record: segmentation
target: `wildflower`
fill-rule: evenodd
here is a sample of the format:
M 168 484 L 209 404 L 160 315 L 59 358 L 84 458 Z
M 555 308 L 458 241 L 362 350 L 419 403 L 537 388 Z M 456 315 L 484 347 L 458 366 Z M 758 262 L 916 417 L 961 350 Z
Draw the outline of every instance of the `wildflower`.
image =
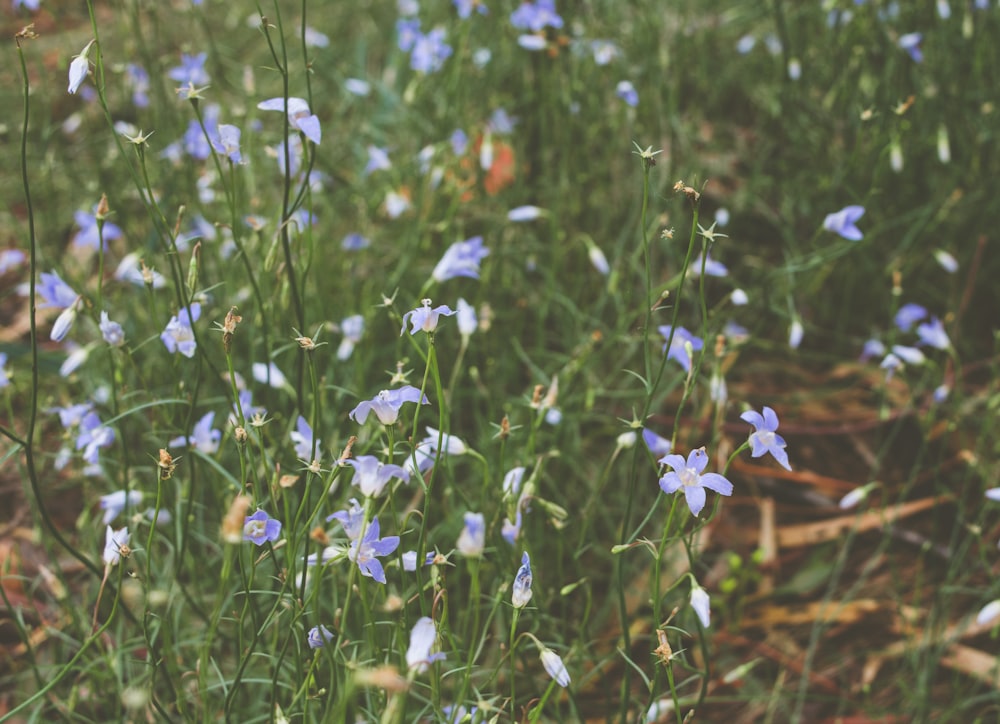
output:
M 673 337 L 668 351 L 665 343 L 663 350 L 667 353 L 667 359 L 673 359 L 679 363 L 686 372 L 691 373 L 693 352 L 701 350 L 703 346 L 703 341 L 692 334 L 682 326 L 678 326 L 674 332 Z M 671 325 L 658 326 L 658 330 L 665 339 L 670 339 L 672 329 Z
M 227 156 L 232 163 L 238 164 L 242 162 L 242 157 L 240 147 L 241 130 L 236 126 L 228 124 L 219 124 L 217 131 L 211 138 L 211 142 L 212 146 L 217 152 Z
M 941 320 L 936 317 L 932 317 L 930 321 L 919 325 L 916 330 L 922 344 L 939 349 L 944 350 L 950 348 L 950 339 L 945 331 Z
M 182 435 L 169 440 L 168 447 L 187 447 L 189 438 L 191 447 L 198 450 L 206 455 L 212 455 L 218 450 L 221 434 L 220 430 L 212 428 L 215 412 L 211 411 L 205 414 L 195 425 L 189 437 Z
M 361 527 L 364 522 L 363 511 L 356 498 L 349 499 L 350 507 L 346 510 L 336 512 L 327 517 L 326 521 L 336 520 L 340 522 L 348 538 L 355 541 L 361 533 Z
M 127 557 L 130 553 L 128 546 L 130 539 L 130 534 L 127 527 L 114 531 L 109 524 L 106 528 L 106 541 L 103 553 L 103 559 L 106 565 L 110 567 L 117 565 L 123 557 Z
M 457 326 L 461 336 L 465 341 L 475 332 L 478 327 L 478 322 L 475 310 L 471 305 L 462 298 L 457 299 Z
M 535 2 L 525 1 L 510 16 L 511 23 L 515 28 L 538 33 L 548 26 L 556 29 L 564 27 L 564 20 L 556 13 L 554 0 L 536 0 Z
M 136 490 L 131 490 L 126 494 L 125 490 L 120 490 L 100 497 L 100 508 L 105 511 L 102 522 L 103 524 L 107 525 L 119 515 L 128 506 L 138 506 L 141 502 L 143 498 L 143 492 Z
M 80 424 L 85 416 L 92 410 L 93 406 L 90 402 L 76 404 L 65 407 L 56 407 L 45 409 L 49 413 L 55 413 L 59 415 L 61 425 L 67 430 Z
M 748 295 L 746 293 L 742 288 L 736 288 L 730 295 L 730 301 L 736 306 L 745 306 L 749 301 Z
M 485 519 L 481 513 L 465 512 L 464 517 L 465 525 L 456 543 L 456 548 L 465 558 L 481 558 L 485 544 Z
M 538 218 L 542 215 L 542 209 L 536 206 L 528 205 L 516 207 L 508 212 L 508 220 L 514 222 L 524 222 L 534 220 Z
M 429 334 L 436 330 L 440 316 L 450 316 L 457 313 L 446 305 L 441 305 L 431 309 L 431 299 L 424 299 L 421 306 L 404 314 L 400 335 L 405 332 L 408 319 L 411 326 L 411 336 L 422 330 Z
M 78 248 L 87 248 L 98 249 L 103 239 L 105 251 L 108 241 L 120 239 L 123 235 L 122 230 L 115 224 L 105 221 L 101 229 L 96 216 L 97 206 L 94 206 L 94 214 L 83 211 L 77 211 L 74 215 L 74 220 L 79 229 L 72 239 L 72 244 Z
M 319 625 L 310 629 L 307 635 L 307 640 L 308 646 L 312 649 L 317 649 L 323 647 L 334 638 L 334 634 L 323 625 Z
M 595 62 L 599 66 L 609 65 L 612 61 L 621 56 L 621 49 L 611 41 L 598 39 L 590 42 L 589 46 Z
M 441 28 L 436 28 L 425 34 L 418 31 L 414 40 L 411 50 L 410 66 L 413 71 L 424 73 L 433 73 L 440 69 L 453 52 L 451 47 L 445 42 L 445 31 Z
M 386 214 L 392 219 L 397 218 L 412 207 L 409 198 L 403 193 L 395 191 L 390 191 L 386 194 L 385 201 Z
M 913 32 L 901 36 L 898 40 L 898 46 L 906 52 L 914 62 L 921 63 L 923 60 L 923 54 L 920 45 L 922 41 L 922 34 L 918 32 Z
M 61 309 L 75 306 L 80 296 L 53 271 L 52 273 L 40 273 L 41 284 L 37 287 L 37 293 L 42 299 L 42 304 L 38 304 L 39 308 L 51 307 Z
M 414 625 L 410 635 L 410 641 L 406 656 L 407 665 L 409 669 L 416 669 L 419 674 L 427 670 L 428 666 L 435 661 L 445 659 L 445 654 L 440 652 L 432 654 L 431 652 L 436 640 L 436 630 L 433 620 L 429 617 L 421 617 Z
M 864 215 L 865 211 L 864 207 L 857 205 L 850 205 L 837 212 L 829 214 L 824 218 L 823 228 L 851 241 L 857 241 L 863 238 L 861 230 L 856 226 L 856 222 Z
M 307 101 L 301 98 L 293 97 L 286 98 L 276 97 L 258 103 L 257 108 L 262 110 L 281 111 L 287 113 L 289 124 L 301 132 L 311 141 L 315 144 L 320 144 L 322 134 L 318 117 L 311 113 Z
M 564 688 L 568 687 L 570 683 L 570 677 L 560 656 L 544 646 L 541 650 L 540 655 L 543 666 L 552 679 L 560 686 Z
M 733 494 L 733 485 L 721 475 L 716 473 L 702 473 L 708 462 L 708 457 L 704 447 L 691 451 L 686 461 L 681 455 L 669 454 L 658 461 L 674 469 L 660 478 L 659 484 L 664 493 L 671 494 L 683 489 L 688 506 L 693 516 L 698 516 L 706 502 L 705 487 L 727 497 Z
M 372 400 L 361 402 L 349 413 L 349 417 L 360 424 L 365 422 L 370 412 L 374 412 L 382 424 L 389 425 L 396 423 L 401 406 L 408 401 L 421 404 L 429 404 L 426 395 L 422 395 L 419 389 L 409 385 L 404 386 L 393 390 L 381 390 Z
M 1000 599 L 997 599 L 990 602 L 980 610 L 976 617 L 976 623 L 981 626 L 991 621 L 1000 615 Z
M 344 82 L 344 88 L 350 93 L 357 96 L 364 97 L 368 96 L 371 91 L 371 84 L 361 79 L 353 78 L 347 78 Z
M 476 236 L 466 240 L 453 243 L 447 250 L 432 272 L 432 278 L 439 283 L 460 276 L 478 279 L 480 263 L 491 251 L 487 248 L 483 248 L 483 236 Z
M 487 15 L 488 9 L 482 0 L 452 0 L 460 19 L 465 19 L 469 18 L 474 10 L 481 15 Z
M 522 556 L 522 562 L 516 574 L 512 589 L 512 603 L 514 607 L 520 609 L 527 605 L 532 596 L 532 574 L 530 566 L 529 554 L 525 551 Z
M 380 527 L 379 520 L 376 518 L 371 521 L 362 538 L 353 541 L 348 552 L 348 558 L 357 564 L 362 575 L 372 578 L 382 584 L 386 583 L 385 573 L 381 563 L 376 557 L 389 555 L 399 546 L 399 536 L 390 536 L 379 540 Z
M 99 326 L 103 339 L 112 346 L 118 347 L 123 345 L 125 341 L 124 332 L 122 327 L 119 323 L 111 321 L 107 312 L 102 310 L 100 320 Z
M 508 518 L 505 517 L 501 532 L 501 536 L 509 545 L 513 546 L 519 536 L 522 525 L 522 519 L 521 504 L 519 501 L 515 514 L 515 521 L 511 522 Z
M 121 281 L 127 281 L 138 286 L 150 285 L 154 289 L 159 289 L 166 286 L 166 280 L 162 275 L 147 267 L 143 263 L 140 256 L 137 252 L 133 252 L 123 258 L 114 272 L 114 279 Z
M 842 497 L 838 503 L 838 507 L 843 510 L 848 510 L 856 506 L 861 502 L 866 499 L 871 492 L 877 485 L 877 483 L 871 483 L 869 484 L 855 488 Z
M 311 427 L 303 416 L 299 415 L 297 419 L 296 429 L 288 434 L 295 445 L 295 454 L 299 459 L 308 461 L 313 459 L 313 432 Z
M 710 598 L 706 590 L 702 588 L 696 583 L 692 587 L 690 595 L 690 603 L 703 627 L 707 629 L 710 625 Z
M 307 26 L 304 32 L 304 40 L 306 45 L 310 47 L 316 47 L 325 48 L 329 46 L 330 42 L 329 37 L 325 34 L 312 28 Z
M 671 449 L 671 444 L 670 440 L 662 437 L 648 428 L 643 428 L 642 435 L 643 440 L 652 454 L 655 456 L 661 457 L 669 453 Z
M 370 240 L 358 233 L 351 233 L 346 235 L 341 242 L 342 249 L 349 251 L 355 251 L 367 248 L 370 246 Z
M 893 345 L 892 350 L 893 354 L 904 362 L 908 364 L 916 366 L 924 363 L 927 360 L 922 351 L 915 347 L 900 345 Z
M 783 438 L 776 433 L 779 422 L 776 413 L 769 406 L 763 406 L 763 415 L 751 409 L 741 414 L 741 419 L 752 425 L 755 429 L 750 435 L 751 454 L 753 458 L 760 457 L 769 452 L 781 466 L 790 471 L 791 470 L 785 450 L 786 444 Z
M 0 389 L 7 387 L 9 385 L 10 373 L 6 368 L 8 357 L 6 353 L 0 353 Z
M 468 448 L 464 441 L 454 435 L 448 434 L 443 434 L 438 430 L 427 425 L 426 429 L 427 435 L 421 443 L 428 445 L 431 451 L 443 450 L 446 454 L 455 456 L 462 455 L 468 452 Z
M 360 315 L 351 315 L 340 322 L 340 329 L 344 336 L 337 350 L 337 359 L 342 361 L 348 359 L 351 355 L 355 346 L 360 343 L 364 328 L 364 318 Z
M 50 333 L 50 339 L 56 342 L 60 342 L 63 340 L 75 321 L 77 314 L 77 305 L 74 305 L 63 310 L 57 318 Z
M 801 343 L 804 333 L 804 329 L 800 319 L 796 317 L 792 321 L 789 328 L 789 333 L 788 342 L 791 349 L 798 349 Z
M 398 465 L 381 463 L 375 456 L 366 455 L 345 461 L 354 468 L 355 472 L 352 483 L 359 488 L 365 497 L 377 497 L 381 495 L 389 481 L 394 477 L 409 483 L 409 473 Z
M 991 488 L 985 491 L 985 494 L 988 499 L 1000 502 L 1000 487 L 994 487 L 996 488 Z
M 513 468 L 506 473 L 502 482 L 503 497 L 515 497 L 519 494 L 526 469 L 523 465 Z
M 172 317 L 160 337 L 170 353 L 179 352 L 187 358 L 193 358 L 197 345 L 191 325 L 200 318 L 201 305 L 196 302 L 183 309 L 176 315 Z
M 436 456 L 431 445 L 425 442 L 422 442 L 415 446 L 412 454 L 407 457 L 403 465 L 404 469 L 412 475 L 418 475 L 422 474 L 432 467 L 436 460 Z
M 68 79 L 68 93 L 75 94 L 86 77 L 89 70 L 89 60 L 88 56 L 90 47 L 96 41 L 90 40 L 80 53 L 80 54 L 74 57 L 69 66 Z
M 277 541 L 280 536 L 282 525 L 279 520 L 269 517 L 264 510 L 257 510 L 254 514 L 245 518 L 243 529 L 243 540 L 252 542 L 261 547 L 264 543 Z
M 168 77 L 184 86 L 205 86 L 210 82 L 210 78 L 204 66 L 207 58 L 207 53 L 203 52 L 195 55 L 182 54 L 181 65 L 173 68 L 168 72 Z
M 944 250 L 939 249 L 934 252 L 935 259 L 944 270 L 949 273 L 955 273 L 959 267 L 959 263 L 952 254 Z
M 627 80 L 622 80 L 616 85 L 615 95 L 631 107 L 637 106 L 639 101 L 638 93 L 633 84 Z
M 253 379 L 262 384 L 267 384 L 273 388 L 278 389 L 289 385 L 287 379 L 274 362 L 266 363 L 253 363 L 251 368 Z
M 19 8 L 25 8 L 32 12 L 38 12 L 40 5 L 40 0 L 12 0 L 12 7 L 15 11 Z
M 378 170 L 387 170 L 391 169 L 392 165 L 388 155 L 387 149 L 382 148 L 372 145 L 367 146 L 368 161 L 362 175 L 367 176 Z
M 0 277 L 9 271 L 23 264 L 26 260 L 26 255 L 21 249 L 2 249 L 0 252 Z
M 96 413 L 91 411 L 80 420 L 78 433 L 75 446 L 77 450 L 83 450 L 83 460 L 92 465 L 96 465 L 99 461 L 99 452 L 101 448 L 105 448 L 113 444 L 116 436 L 112 428 L 102 423 Z
M 150 88 L 150 80 L 148 72 L 140 65 L 132 63 L 128 63 L 125 68 L 126 78 L 126 85 L 130 87 L 132 91 L 132 102 L 138 108 L 144 108 L 148 107 L 150 102 L 148 95 Z
M 595 244 L 588 244 L 588 257 L 593 267 L 602 275 L 607 276 L 610 272 L 610 267 L 606 257 L 601 249 Z
M 928 316 L 928 310 L 921 305 L 914 303 L 908 303 L 901 306 L 894 318 L 894 322 L 900 331 L 905 332 L 909 332 L 916 323 Z
M 711 258 L 707 251 L 704 255 L 700 255 L 689 265 L 689 275 L 697 279 L 701 274 L 703 265 L 705 275 L 720 278 L 728 276 L 728 269 L 724 264 Z

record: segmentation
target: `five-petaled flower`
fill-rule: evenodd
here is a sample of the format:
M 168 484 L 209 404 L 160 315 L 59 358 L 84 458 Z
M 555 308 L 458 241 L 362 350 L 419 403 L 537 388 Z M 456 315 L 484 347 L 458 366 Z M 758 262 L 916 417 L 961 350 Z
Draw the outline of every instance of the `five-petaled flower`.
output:
M 408 385 L 396 389 L 380 391 L 375 397 L 368 401 L 361 402 L 349 413 L 349 417 L 360 424 L 365 422 L 370 412 L 374 412 L 382 424 L 390 425 L 395 423 L 402 405 L 407 402 L 430 404 L 425 394 L 423 396 L 418 388 Z
M 850 205 L 837 212 L 829 214 L 824 218 L 823 228 L 851 241 L 857 241 L 863 239 L 863 234 L 855 223 L 865 214 L 865 208 L 859 205 Z
M 424 299 L 421 306 L 404 314 L 400 335 L 406 331 L 407 320 L 411 325 L 411 335 L 421 331 L 432 333 L 436 330 L 440 316 L 450 316 L 456 313 L 446 305 L 441 305 L 432 309 L 430 299 Z
M 178 436 L 169 441 L 168 447 L 183 447 L 188 445 L 190 439 L 190 446 L 207 455 L 212 455 L 218 450 L 221 434 L 221 430 L 212 428 L 215 412 L 211 411 L 207 413 L 195 424 L 190 436 Z
M 491 251 L 483 246 L 483 238 L 479 235 L 466 240 L 453 243 L 447 250 L 432 272 L 432 276 L 435 281 L 440 283 L 452 278 L 460 276 L 478 279 L 480 263 Z
M 669 495 L 683 489 L 687 503 L 693 515 L 697 516 L 705 506 L 706 500 L 705 487 L 727 497 L 733 494 L 733 485 L 721 475 L 716 473 L 702 473 L 708 462 L 708 456 L 704 447 L 691 451 L 686 461 L 681 455 L 671 454 L 664 456 L 659 462 L 667 465 L 673 469 L 666 473 L 659 481 L 660 488 Z
M 691 372 L 693 353 L 703 348 L 703 341 L 689 332 L 686 328 L 679 326 L 674 331 L 671 339 L 672 325 L 661 325 L 658 330 L 664 338 L 670 340 L 670 346 L 668 351 L 666 344 L 664 346 L 668 359 L 674 359 L 684 368 L 685 372 Z
M 197 345 L 193 330 L 192 324 L 199 319 L 201 308 L 199 303 L 195 302 L 188 307 L 181 309 L 179 313 L 171 318 L 160 337 L 170 353 L 179 352 L 187 358 L 193 358 Z
M 389 536 L 379 540 L 380 526 L 379 521 L 376 517 L 369 524 L 360 540 L 354 539 L 348 552 L 348 558 L 356 563 L 362 575 L 369 577 L 382 584 L 386 584 L 386 578 L 381 562 L 377 560 L 376 556 L 385 556 L 391 554 L 398 546 L 400 541 L 399 536 Z
M 243 532 L 243 541 L 253 541 L 258 547 L 267 542 L 275 542 L 280 536 L 282 526 L 281 522 L 271 517 L 263 510 L 258 510 L 252 515 L 245 518 Z
M 380 496 L 391 479 L 397 478 L 409 483 L 409 473 L 398 465 L 381 463 L 376 456 L 365 455 L 345 461 L 354 468 L 355 472 L 352 483 L 359 488 L 366 497 L 376 497 Z
M 103 559 L 106 565 L 110 567 L 118 564 L 122 557 L 127 557 L 130 553 L 128 546 L 130 539 L 130 534 L 127 527 L 114 531 L 109 524 L 106 528 L 106 541 L 103 553 Z
M 752 457 L 757 458 L 770 453 L 781 466 L 790 471 L 791 470 L 785 450 L 786 444 L 783 438 L 776 433 L 779 422 L 776 414 L 772 408 L 764 405 L 762 414 L 749 410 L 741 414 L 741 419 L 754 426 L 755 430 L 750 435 L 749 439 Z

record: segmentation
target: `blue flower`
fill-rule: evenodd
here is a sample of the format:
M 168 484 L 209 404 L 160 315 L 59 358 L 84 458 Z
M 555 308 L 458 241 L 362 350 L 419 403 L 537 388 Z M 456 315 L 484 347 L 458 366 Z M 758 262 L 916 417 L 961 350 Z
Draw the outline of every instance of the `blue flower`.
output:
M 128 545 L 130 541 L 130 534 L 127 527 L 115 531 L 108 525 L 106 528 L 106 541 L 102 557 L 107 566 L 111 567 L 118 564 L 122 557 L 127 557 L 129 553 Z
M 671 443 L 669 439 L 664 438 L 651 430 L 647 428 L 643 428 L 642 437 L 650 452 L 655 456 L 661 457 L 669 453 L 671 449 Z
M 464 19 L 469 18 L 474 10 L 483 15 L 488 14 L 488 9 L 482 0 L 453 0 L 453 4 L 455 5 L 459 18 Z
M 108 313 L 102 310 L 99 325 L 100 330 L 103 338 L 109 345 L 117 347 L 122 346 L 125 341 L 124 332 L 122 326 L 118 323 L 110 320 Z
M 407 402 L 429 404 L 427 397 L 421 394 L 420 389 L 407 385 L 396 389 L 380 391 L 376 396 L 369 401 L 364 401 L 360 403 L 349 413 L 349 417 L 360 424 L 365 422 L 370 412 L 374 412 L 382 424 L 390 425 L 395 423 L 402 405 Z
M 570 678 L 563 661 L 560 656 L 550 649 L 543 647 L 540 652 L 540 656 L 543 666 L 552 679 L 560 686 L 564 688 L 568 687 L 570 683 Z
M 360 315 L 352 315 L 341 320 L 340 327 L 343 337 L 337 351 L 337 359 L 342 361 L 348 359 L 351 355 L 355 346 L 360 343 L 362 335 L 364 331 L 364 318 Z
M 414 18 L 410 19 L 399 19 L 396 24 L 398 48 L 403 52 L 410 52 L 421 35 L 419 19 Z
M 916 330 L 922 344 L 942 350 L 948 349 L 951 345 L 949 338 L 940 319 L 936 317 L 932 317 L 930 321 L 919 325 Z
M 212 428 L 215 412 L 211 411 L 205 414 L 195 425 L 189 437 L 182 435 L 174 438 L 168 443 L 168 447 L 182 447 L 187 446 L 189 438 L 191 446 L 206 455 L 214 454 L 218 449 L 222 431 Z
M 92 465 L 96 465 L 99 461 L 99 449 L 112 445 L 116 437 L 113 429 L 101 422 L 97 414 L 89 411 L 79 422 L 79 431 L 76 441 L 76 450 L 83 450 L 83 460 Z
M 476 236 L 463 241 L 453 243 L 447 250 L 432 272 L 433 279 L 439 283 L 460 276 L 478 279 L 480 263 L 491 251 L 483 246 L 483 236 Z
M 361 535 L 361 527 L 364 522 L 364 512 L 356 498 L 349 499 L 350 506 L 348 509 L 336 512 L 327 517 L 327 521 L 337 520 L 341 523 L 345 533 L 350 540 L 355 540 Z
M 719 473 L 702 473 L 708 462 L 708 457 L 704 447 L 691 451 L 686 461 L 682 456 L 674 454 L 664 456 L 660 461 L 673 469 L 659 480 L 659 484 L 664 493 L 671 494 L 683 489 L 687 503 L 693 515 L 697 517 L 706 504 L 705 487 L 722 495 L 729 496 L 733 491 L 733 485 Z
M 354 459 L 349 459 L 345 462 L 354 468 L 355 473 L 351 483 L 359 488 L 364 496 L 373 498 L 380 496 L 391 479 L 396 478 L 409 483 L 409 473 L 398 465 L 381 463 L 375 456 L 365 455 Z
M 445 31 L 441 28 L 436 28 L 426 34 L 418 34 L 413 45 L 410 62 L 411 69 L 417 72 L 428 73 L 435 72 L 441 68 L 444 62 L 452 53 L 452 49 L 445 41 Z
M 40 273 L 41 284 L 37 287 L 37 293 L 42 299 L 42 304 L 38 304 L 39 308 L 51 307 L 61 309 L 75 306 L 80 296 L 65 282 L 64 282 L 55 271 L 51 273 Z
M 132 88 L 132 101 L 135 106 L 139 108 L 143 108 L 148 107 L 150 102 L 148 95 L 150 88 L 150 79 L 148 73 L 142 66 L 132 63 L 126 64 L 126 84 Z
M 310 629 L 307 635 L 307 642 L 309 647 L 313 649 L 321 648 L 334 638 L 334 634 L 324 626 L 320 625 Z
M 372 145 L 367 146 L 368 161 L 362 175 L 367 176 L 378 170 L 389 170 L 392 166 L 387 149 L 382 148 Z
M 710 598 L 707 591 L 695 583 L 691 589 L 690 598 L 690 603 L 703 627 L 707 629 L 710 625 Z
M 790 471 L 791 470 L 785 450 L 786 444 L 783 438 L 776 433 L 779 423 L 777 415 L 772 408 L 764 405 L 762 414 L 749 410 L 741 414 L 741 419 L 752 425 L 755 429 L 750 435 L 751 454 L 753 458 L 760 457 L 769 452 L 781 466 Z
M 189 308 L 181 309 L 178 315 L 173 316 L 160 337 L 171 354 L 179 352 L 187 358 L 193 358 L 197 346 L 192 327 L 193 322 L 197 321 L 200 316 L 200 303 L 192 303 Z
M 421 673 L 427 670 L 428 666 L 435 661 L 444 659 L 445 655 L 441 652 L 431 654 L 431 650 L 436 642 L 436 630 L 433 620 L 429 617 L 421 617 L 414 625 L 410 635 L 410 641 L 406 656 L 407 665 L 408 669 L 416 669 L 417 673 Z
M 267 542 L 275 542 L 280 536 L 282 527 L 281 522 L 274 518 L 270 518 L 264 510 L 259 510 L 244 519 L 243 540 L 254 542 L 258 547 Z
M 108 247 L 107 242 L 111 240 L 116 240 L 122 237 L 122 230 L 116 225 L 110 222 L 104 222 L 103 230 L 99 232 L 96 214 L 78 210 L 74 215 L 74 219 L 79 231 L 73 236 L 72 243 L 76 248 L 85 247 L 97 250 L 103 237 L 105 251 Z M 93 209 L 96 213 L 96 205 Z
M 536 0 L 536 2 L 524 2 L 511 14 L 510 19 L 513 26 L 518 29 L 529 30 L 533 32 L 539 32 L 548 26 L 557 29 L 563 27 L 564 21 L 556 12 L 554 0 Z
M 922 34 L 918 32 L 912 32 L 899 37 L 898 44 L 900 48 L 907 52 L 913 61 L 919 63 L 923 61 L 923 54 L 920 45 L 922 41 Z
M 435 308 L 431 308 L 431 299 L 423 299 L 422 306 L 410 311 L 403 315 L 403 321 L 400 336 L 406 331 L 406 326 L 408 319 L 411 325 L 411 335 L 415 334 L 420 331 L 431 333 L 436 330 L 440 316 L 450 316 L 456 313 L 446 305 L 441 305 Z
M 212 147 L 218 152 L 228 157 L 231 162 L 237 164 L 242 163 L 242 157 L 240 147 L 241 131 L 237 126 L 226 124 L 222 124 L 218 126 L 217 131 L 211 138 Z
M 382 584 L 386 583 L 385 573 L 381 563 L 376 557 L 390 555 L 398 546 L 400 540 L 398 536 L 390 536 L 379 540 L 380 526 L 379 521 L 376 517 L 368 526 L 360 540 L 354 539 L 348 552 L 348 558 L 357 564 L 362 575 L 372 578 Z
M 355 251 L 367 248 L 370 246 L 370 240 L 358 233 L 350 233 L 342 240 L 341 245 L 342 249 L 349 251 Z
M 696 337 L 680 325 L 674 332 L 668 351 L 665 344 L 663 349 L 667 354 L 667 359 L 673 359 L 679 363 L 686 372 L 691 372 L 693 353 L 703 348 L 703 342 L 700 338 Z M 657 329 L 665 339 L 670 340 L 672 325 L 662 325 Z M 689 342 L 692 352 L 688 353 L 686 346 Z
M 311 113 L 307 100 L 296 97 L 287 97 L 287 104 L 285 97 L 276 97 L 258 103 L 257 108 L 263 110 L 287 112 L 289 124 L 300 131 L 311 141 L 315 144 L 320 144 L 322 134 L 318 117 Z
M 296 430 L 289 433 L 291 439 L 295 446 L 295 451 L 297 458 L 310 462 L 313 458 L 313 431 L 307 421 L 303 416 L 299 415 L 297 419 Z
M 532 573 L 530 565 L 529 554 L 525 551 L 522 556 L 522 562 L 516 574 L 512 589 L 512 603 L 514 607 L 520 609 L 527 605 L 532 596 Z
M 863 239 L 863 234 L 855 223 L 865 214 L 865 208 L 859 205 L 850 205 L 837 212 L 829 214 L 824 218 L 823 228 L 851 241 L 857 241 Z
M 9 379 L 10 374 L 6 367 L 8 357 L 6 353 L 0 353 L 0 389 L 7 387 L 10 384 Z
M 894 317 L 894 321 L 898 329 L 903 332 L 909 332 L 912 328 L 914 324 L 922 320 L 928 316 L 928 310 L 921 305 L 914 303 L 908 303 L 901 306 Z
M 100 497 L 100 508 L 105 511 L 102 521 L 103 524 L 107 525 L 123 512 L 126 506 L 136 507 L 142 502 L 143 494 L 141 491 L 135 490 L 128 491 L 127 496 L 125 490 L 120 490 Z
M 89 71 L 89 60 L 88 56 L 89 50 L 94 41 L 92 39 L 84 48 L 79 55 L 75 56 L 71 62 L 68 73 L 68 93 L 75 94 L 86 77 Z
M 456 548 L 465 558 L 481 558 L 485 544 L 485 517 L 480 513 L 467 512 L 464 516 L 465 525 L 456 543 Z
M 639 98 L 637 91 L 632 83 L 627 80 L 622 80 L 617 84 L 615 93 L 618 98 L 622 99 L 625 103 L 631 107 L 638 106 Z
M 204 67 L 207 57 L 207 53 L 203 52 L 196 55 L 182 54 L 181 65 L 173 68 L 169 71 L 168 76 L 183 86 L 203 86 L 209 84 L 210 78 Z

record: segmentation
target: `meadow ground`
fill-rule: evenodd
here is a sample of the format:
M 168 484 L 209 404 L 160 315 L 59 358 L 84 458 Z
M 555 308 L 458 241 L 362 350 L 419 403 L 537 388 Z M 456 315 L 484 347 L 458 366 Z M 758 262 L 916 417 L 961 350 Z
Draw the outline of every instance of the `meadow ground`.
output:
M 16 0 L 0 10 L 8 52 L 0 70 L 3 238 L 0 242 L 0 593 L 0 721 L 759 722 L 990 722 L 1000 718 L 1000 521 L 998 212 L 1000 9 L 993 0 L 766 2 L 379 0 L 365 3 Z

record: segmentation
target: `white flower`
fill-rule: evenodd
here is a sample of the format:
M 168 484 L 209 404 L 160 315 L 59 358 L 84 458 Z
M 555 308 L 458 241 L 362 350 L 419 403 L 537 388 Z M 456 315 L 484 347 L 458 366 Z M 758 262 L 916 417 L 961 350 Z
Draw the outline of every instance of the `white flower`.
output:
M 429 617 L 422 617 L 415 623 L 410 636 L 410 643 L 406 655 L 407 664 L 409 669 L 416 669 L 419 674 L 426 671 L 430 663 L 445 657 L 443 653 L 432 654 L 431 650 L 435 643 L 436 637 L 436 630 L 433 620 Z
M 456 543 L 456 548 L 465 558 L 481 558 L 485 544 L 485 517 L 480 513 L 467 512 L 464 516 L 465 525 Z
M 79 55 L 75 56 L 71 62 L 68 75 L 69 79 L 68 90 L 69 94 L 75 94 L 86 77 L 89 70 L 89 61 L 88 56 L 90 47 L 95 42 L 92 39 L 84 48 Z
M 558 654 L 544 647 L 541 651 L 541 661 L 546 671 L 555 682 L 561 687 L 566 688 L 570 683 L 570 677 L 561 658 Z
M 706 590 L 695 584 L 692 588 L 690 596 L 690 603 L 703 626 L 707 629 L 710 625 L 710 598 Z
M 113 566 L 119 563 L 123 554 L 127 556 L 128 552 L 127 547 L 130 540 L 130 536 L 127 526 L 115 532 L 108 524 L 106 531 L 106 541 L 103 555 L 103 559 L 107 566 Z M 123 552 L 123 548 L 127 549 Z

